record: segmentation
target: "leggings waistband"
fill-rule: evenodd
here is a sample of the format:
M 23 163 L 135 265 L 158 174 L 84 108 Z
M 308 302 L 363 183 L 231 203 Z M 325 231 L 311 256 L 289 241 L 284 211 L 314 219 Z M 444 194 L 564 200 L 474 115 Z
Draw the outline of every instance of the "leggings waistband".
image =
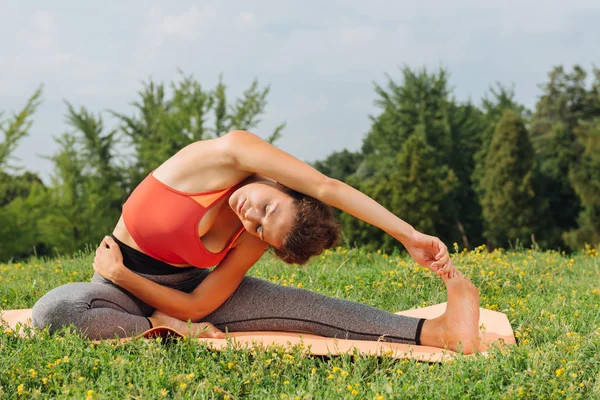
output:
M 164 275 L 179 274 L 197 269 L 194 267 L 176 267 L 156 259 L 133 248 L 123 243 L 111 234 L 111 236 L 119 246 L 123 256 L 123 264 L 129 269 L 135 272 L 151 275 Z

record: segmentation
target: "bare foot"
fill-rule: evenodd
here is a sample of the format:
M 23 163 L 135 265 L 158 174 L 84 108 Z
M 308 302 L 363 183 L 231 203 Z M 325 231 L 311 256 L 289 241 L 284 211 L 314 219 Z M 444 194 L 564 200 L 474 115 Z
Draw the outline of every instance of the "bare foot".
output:
M 218 329 L 212 324 L 207 322 L 195 323 L 189 323 L 177 319 L 159 311 L 155 311 L 149 318 L 153 327 L 164 326 L 171 328 L 185 336 L 188 336 L 204 338 L 226 338 L 225 334 Z
M 479 296 L 477 288 L 466 277 L 459 273 L 453 278 L 442 277 L 448 291 L 448 299 L 446 311 L 442 316 L 424 322 L 421 337 L 421 344 L 430 346 L 448 348 L 454 351 L 461 351 L 465 354 L 471 354 L 475 352 L 486 350 L 479 339 Z

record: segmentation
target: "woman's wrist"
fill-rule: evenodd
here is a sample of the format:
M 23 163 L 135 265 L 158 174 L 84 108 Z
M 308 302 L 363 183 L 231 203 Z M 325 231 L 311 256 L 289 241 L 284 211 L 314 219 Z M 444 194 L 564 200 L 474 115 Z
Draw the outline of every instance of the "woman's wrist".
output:
M 110 280 L 117 285 L 122 287 L 126 286 L 126 282 L 127 283 L 131 273 L 131 272 L 121 261 L 114 269 L 113 275 Z
M 417 231 L 409 224 L 403 221 L 402 220 L 401 227 L 392 236 L 404 245 L 408 245 L 413 241 L 414 235 Z

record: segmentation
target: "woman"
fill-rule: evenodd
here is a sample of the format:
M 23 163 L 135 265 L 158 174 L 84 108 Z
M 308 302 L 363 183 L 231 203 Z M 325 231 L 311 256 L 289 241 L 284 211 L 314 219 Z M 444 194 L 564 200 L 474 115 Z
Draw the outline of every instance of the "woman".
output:
M 96 252 L 94 263 L 95 274 L 91 283 L 73 283 L 54 289 L 39 300 L 33 308 L 33 324 L 53 330 L 72 323 L 88 337 L 97 339 L 138 334 L 154 326 L 167 325 L 179 330 L 187 329 L 186 321 L 203 321 L 191 325 L 193 335 L 214 337 L 222 336 L 220 329 L 234 331 L 275 330 L 302 332 L 341 338 L 391 341 L 451 348 L 471 352 L 477 349 L 479 307 L 477 290 L 452 264 L 445 245 L 438 239 L 418 232 L 364 194 L 339 181 L 328 178 L 306 164 L 248 132 L 233 131 L 220 138 L 193 143 L 180 151 L 150 174 L 134 191 L 123 207 L 123 213 L 111 237 L 105 238 Z M 400 316 L 357 303 L 328 297 L 305 290 L 280 286 L 244 275 L 270 246 L 284 261 L 300 264 L 334 245 L 340 232 L 326 203 L 382 229 L 401 242 L 415 260 L 442 276 L 448 290 L 447 312 L 437 319 L 427 320 Z

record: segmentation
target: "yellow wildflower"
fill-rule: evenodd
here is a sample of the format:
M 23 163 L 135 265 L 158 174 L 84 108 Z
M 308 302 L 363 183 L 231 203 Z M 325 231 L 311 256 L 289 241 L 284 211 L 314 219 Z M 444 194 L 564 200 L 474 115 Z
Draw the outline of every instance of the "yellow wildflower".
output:
M 19 384 L 17 388 L 17 394 L 20 395 L 25 394 L 26 392 L 24 388 L 24 384 Z

